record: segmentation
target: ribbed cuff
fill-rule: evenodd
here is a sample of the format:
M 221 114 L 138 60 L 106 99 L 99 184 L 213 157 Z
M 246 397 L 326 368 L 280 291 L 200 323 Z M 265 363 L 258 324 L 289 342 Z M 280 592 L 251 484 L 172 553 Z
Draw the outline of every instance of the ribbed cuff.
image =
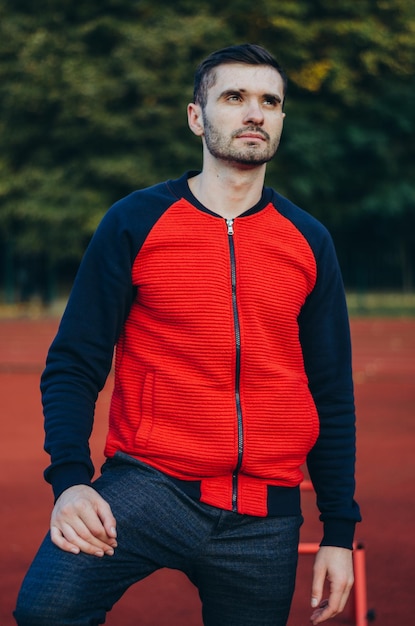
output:
M 78 484 L 91 485 L 91 478 L 87 466 L 83 464 L 74 464 L 65 464 L 54 467 L 47 472 L 45 476 L 46 480 L 51 483 L 55 500 L 56 501 L 61 494 L 68 488 Z
M 324 534 L 320 546 L 326 546 L 341 547 L 349 549 L 353 549 L 353 545 L 355 529 L 355 521 L 331 519 L 324 522 Z

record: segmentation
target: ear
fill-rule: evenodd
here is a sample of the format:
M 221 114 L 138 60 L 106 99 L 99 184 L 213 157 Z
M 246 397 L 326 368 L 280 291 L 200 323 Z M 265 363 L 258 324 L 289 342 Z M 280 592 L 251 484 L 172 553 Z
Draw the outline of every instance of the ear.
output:
M 204 133 L 203 118 L 201 106 L 194 103 L 190 103 L 187 108 L 188 122 L 189 127 L 196 136 L 202 136 Z

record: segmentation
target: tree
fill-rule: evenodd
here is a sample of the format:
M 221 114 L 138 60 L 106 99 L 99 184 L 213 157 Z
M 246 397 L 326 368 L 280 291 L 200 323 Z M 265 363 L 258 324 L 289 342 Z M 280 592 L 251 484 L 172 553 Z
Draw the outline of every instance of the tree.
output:
M 0 237 L 8 254 L 2 269 L 17 261 L 43 256 L 47 266 L 77 265 L 87 242 L 102 215 L 113 201 L 137 188 L 200 166 L 200 145 L 186 127 L 185 106 L 192 96 L 192 77 L 196 64 L 213 49 L 247 40 L 265 45 L 280 59 L 290 75 L 286 127 L 279 155 L 269 167 L 267 182 L 327 223 L 334 233 L 348 281 L 353 282 L 355 269 L 347 270 L 349 261 L 343 233 L 361 242 L 363 263 L 369 259 L 364 250 L 375 221 L 378 228 L 377 245 L 385 245 L 387 231 L 396 233 L 396 244 L 407 287 L 411 282 L 413 230 L 407 227 L 413 220 L 414 180 L 414 92 L 412 82 L 414 73 L 415 7 L 407 0 L 258 0 L 254 4 L 245 0 L 179 1 L 82 0 L 78 2 L 42 0 L 34 4 L 28 0 L 0 0 Z M 399 271 L 392 281 L 400 280 Z

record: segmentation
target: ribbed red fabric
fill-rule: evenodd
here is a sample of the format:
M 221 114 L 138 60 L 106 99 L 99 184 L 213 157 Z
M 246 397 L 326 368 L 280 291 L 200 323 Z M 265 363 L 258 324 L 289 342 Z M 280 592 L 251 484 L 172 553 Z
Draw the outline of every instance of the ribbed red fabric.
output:
M 230 245 L 225 220 L 195 209 L 187 200 L 180 200 L 171 206 L 152 228 L 134 262 L 131 279 L 137 288 L 137 296 L 117 346 L 115 384 L 110 413 L 110 426 L 106 448 L 107 456 L 121 450 L 179 479 L 201 480 L 202 501 L 224 509 L 232 509 L 232 477 L 238 461 L 238 425 L 235 394 L 237 375 L 239 379 L 243 431 L 243 455 L 238 477 L 238 512 L 254 515 L 267 515 L 267 485 L 296 486 L 302 481 L 301 466 L 318 435 L 318 418 L 304 369 L 297 319 L 302 305 L 316 282 L 316 262 L 309 244 L 295 226 L 270 205 L 261 211 L 235 219 L 233 239 L 235 254 L 237 312 L 240 330 L 240 371 L 236 365 L 235 321 L 232 300 Z

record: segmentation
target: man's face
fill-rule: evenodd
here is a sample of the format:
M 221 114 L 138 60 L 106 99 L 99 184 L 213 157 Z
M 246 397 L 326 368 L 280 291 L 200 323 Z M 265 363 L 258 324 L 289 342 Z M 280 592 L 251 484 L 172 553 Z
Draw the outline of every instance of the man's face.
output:
M 216 79 L 215 84 L 208 89 L 206 105 L 202 112 L 204 141 L 208 152 L 215 158 L 244 166 L 258 166 L 271 160 L 276 152 L 279 144 L 285 115 L 282 110 L 284 94 L 283 82 L 279 73 L 273 68 L 265 65 L 255 66 L 236 63 L 221 65 L 215 69 Z

